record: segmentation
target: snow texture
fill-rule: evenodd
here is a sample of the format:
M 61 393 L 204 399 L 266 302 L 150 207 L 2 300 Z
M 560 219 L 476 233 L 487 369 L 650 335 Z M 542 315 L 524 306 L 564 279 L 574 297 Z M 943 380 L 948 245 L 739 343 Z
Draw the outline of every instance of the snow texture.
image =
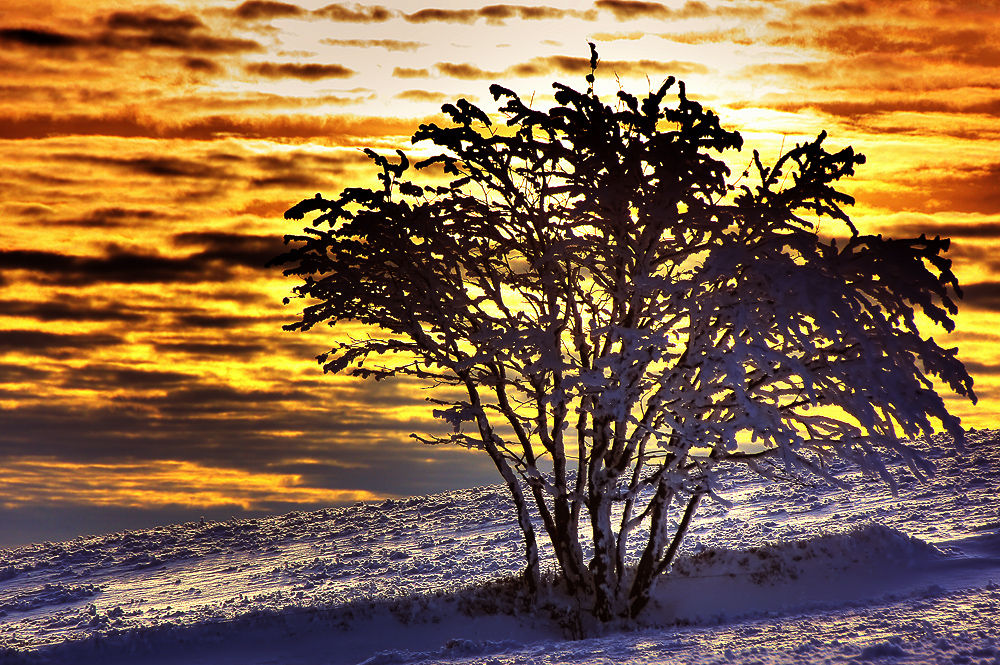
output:
M 520 535 L 505 488 L 494 486 L 264 519 L 185 524 L 0 550 L 0 663 L 299 664 L 372 664 L 456 663 L 486 665 L 645 663 L 938 663 L 983 665 L 1000 661 L 1000 510 L 995 494 L 1000 471 L 1000 431 L 970 432 L 964 457 L 944 456 L 949 444 L 943 438 L 922 446 L 938 471 L 927 483 L 918 482 L 901 459 L 889 465 L 899 484 L 896 497 L 880 482 L 840 468 L 835 475 L 853 489 L 768 482 L 744 470 L 722 474 L 718 491 L 734 508 L 706 499 L 673 571 L 656 588 L 654 600 L 641 624 L 609 627 L 599 636 L 573 641 L 550 616 L 517 611 L 503 598 L 503 585 L 482 586 L 519 572 L 524 563 Z M 543 567 L 553 568 L 551 554 L 543 551 Z

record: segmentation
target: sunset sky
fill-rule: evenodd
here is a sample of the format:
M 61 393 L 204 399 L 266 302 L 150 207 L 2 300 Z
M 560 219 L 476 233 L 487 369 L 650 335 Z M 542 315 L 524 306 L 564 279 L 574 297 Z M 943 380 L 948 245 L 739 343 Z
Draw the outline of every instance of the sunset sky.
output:
M 281 214 L 300 199 L 373 180 L 361 148 L 407 148 L 418 123 L 439 117 L 440 104 L 463 96 L 494 112 L 487 86 L 498 81 L 545 108 L 555 79 L 585 88 L 590 40 L 600 49 L 597 91 L 645 93 L 671 74 L 687 82 L 689 94 L 720 113 L 724 126 L 742 131 L 747 147 L 729 159 L 741 171 L 756 147 L 766 160 L 826 128 L 832 147 L 852 145 L 869 159 L 845 188 L 858 199 L 851 214 L 864 233 L 949 235 L 957 273 L 965 289 L 956 333 L 926 330 L 946 346 L 957 346 L 976 382 L 980 405 L 948 399 L 967 427 L 993 426 L 1000 404 L 1000 1 L 849 0 L 829 3 L 770 0 L 552 2 L 492 5 L 428 0 L 367 5 L 261 1 L 165 2 L 2 0 L 0 24 L 0 546 L 170 522 L 319 507 L 496 482 L 486 456 L 416 444 L 409 433 L 438 430 L 419 385 L 324 376 L 312 357 L 327 349 L 334 333 L 325 328 L 306 335 L 281 332 L 297 311 L 280 303 L 292 283 L 264 263 L 282 250 L 281 236 L 299 229 Z

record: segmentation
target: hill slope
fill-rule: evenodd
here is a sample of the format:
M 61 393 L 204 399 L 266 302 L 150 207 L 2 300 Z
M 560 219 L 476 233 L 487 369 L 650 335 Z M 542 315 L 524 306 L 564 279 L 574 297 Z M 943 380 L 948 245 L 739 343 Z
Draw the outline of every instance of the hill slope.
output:
M 901 486 L 896 497 L 878 482 L 841 471 L 853 490 L 768 482 L 740 471 L 724 477 L 724 496 L 736 505 L 730 510 L 706 500 L 672 575 L 658 587 L 656 601 L 643 625 L 611 628 L 604 635 L 574 642 L 551 616 L 514 611 L 501 581 L 521 568 L 520 536 L 501 488 L 489 487 L 265 519 L 186 524 L 0 550 L 0 663 L 318 664 L 379 663 L 750 663 L 881 661 L 901 662 L 1000 663 L 1000 540 L 1000 431 L 972 432 L 965 456 L 947 457 L 944 439 L 926 449 L 939 471 L 927 484 L 894 467 Z M 549 599 L 558 615 L 560 598 Z

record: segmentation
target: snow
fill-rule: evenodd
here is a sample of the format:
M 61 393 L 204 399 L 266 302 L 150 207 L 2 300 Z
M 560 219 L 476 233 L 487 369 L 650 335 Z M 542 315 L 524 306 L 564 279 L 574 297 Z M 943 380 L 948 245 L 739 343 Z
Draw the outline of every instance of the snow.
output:
M 963 456 L 951 456 L 946 438 L 922 444 L 938 473 L 922 484 L 900 460 L 890 466 L 900 485 L 895 497 L 882 482 L 839 467 L 835 474 L 853 488 L 768 482 L 745 471 L 723 473 L 718 491 L 734 508 L 705 499 L 672 574 L 661 582 L 641 624 L 609 626 L 588 639 L 573 640 L 556 616 L 567 600 L 549 595 L 550 615 L 518 609 L 504 580 L 521 571 L 523 552 L 511 504 L 500 485 L 263 519 L 185 524 L 0 550 L 0 663 L 299 664 L 412 663 L 514 664 L 693 663 L 1000 663 L 1000 506 L 994 495 L 1000 478 L 1000 431 L 973 431 Z M 553 562 L 543 551 L 543 568 Z

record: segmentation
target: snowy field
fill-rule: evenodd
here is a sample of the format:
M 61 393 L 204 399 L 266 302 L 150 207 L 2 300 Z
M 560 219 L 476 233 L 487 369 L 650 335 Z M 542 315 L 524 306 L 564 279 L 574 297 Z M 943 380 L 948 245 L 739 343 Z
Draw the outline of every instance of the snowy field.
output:
M 178 665 L 473 663 L 477 664 L 736 663 L 909 663 L 1000 664 L 1000 516 L 1000 515 L 1000 431 L 971 432 L 966 456 L 945 456 L 943 439 L 926 452 L 938 471 L 926 484 L 894 466 L 900 486 L 896 497 L 881 483 L 842 471 L 852 490 L 769 482 L 741 472 L 724 476 L 723 496 L 735 504 L 731 510 L 705 500 L 672 575 L 661 584 L 644 625 L 616 626 L 595 637 L 572 641 L 555 620 L 510 609 L 499 584 L 483 592 L 482 584 L 517 573 L 522 565 L 520 535 L 501 489 L 489 487 L 263 519 L 185 524 L 0 550 L 0 663 L 131 663 Z

